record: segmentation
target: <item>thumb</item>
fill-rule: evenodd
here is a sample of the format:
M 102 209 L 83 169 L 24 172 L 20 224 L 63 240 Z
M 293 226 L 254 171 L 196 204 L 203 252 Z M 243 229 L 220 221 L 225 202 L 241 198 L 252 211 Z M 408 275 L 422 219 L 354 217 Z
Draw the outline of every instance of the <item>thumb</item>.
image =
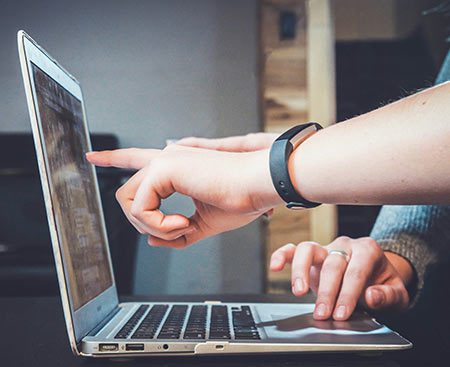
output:
M 159 149 L 150 149 L 128 148 L 129 149 L 105 150 L 106 151 L 90 152 L 86 153 L 86 159 L 91 163 L 97 166 L 106 167 L 113 167 L 131 169 L 140 169 L 149 164 L 149 162 L 161 152 Z
M 374 310 L 385 310 L 389 309 L 393 310 L 406 309 L 409 303 L 409 298 L 408 293 L 405 288 L 401 280 L 399 280 L 390 284 L 376 285 L 368 287 L 365 292 L 364 300 L 368 308 Z

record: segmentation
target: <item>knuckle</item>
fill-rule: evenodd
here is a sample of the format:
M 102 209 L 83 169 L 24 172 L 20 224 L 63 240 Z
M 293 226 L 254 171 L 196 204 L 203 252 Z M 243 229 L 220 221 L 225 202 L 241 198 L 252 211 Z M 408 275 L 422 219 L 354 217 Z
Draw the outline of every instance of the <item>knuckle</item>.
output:
M 166 145 L 166 147 L 162 150 L 169 152 L 177 151 L 183 149 L 187 148 L 177 144 L 168 144 L 170 145 Z M 193 142 L 195 142 L 194 140 Z
M 281 248 L 275 251 L 272 255 L 273 256 L 281 258 L 287 258 L 293 255 L 295 251 L 296 247 L 295 245 L 291 245 L 291 246 L 286 245 Z
M 322 271 L 326 273 L 337 273 L 341 271 L 342 267 L 342 265 L 335 260 L 339 260 L 341 259 L 336 256 L 333 257 L 336 259 L 328 258 L 324 263 L 322 267 Z
M 369 237 L 363 239 L 364 241 L 365 251 L 372 257 L 376 259 L 378 259 L 382 256 L 383 252 L 381 248 L 375 240 Z
M 351 240 L 351 238 L 347 236 L 339 236 L 336 240 L 340 242 L 347 242 Z
M 173 162 L 170 162 L 170 155 L 161 155 L 151 160 L 148 166 L 149 168 L 149 172 L 151 172 L 152 176 L 154 176 L 161 175 L 166 173 Z
M 281 252 L 284 254 L 287 252 L 290 252 L 296 248 L 297 246 L 292 243 L 287 243 L 275 251 L 274 253 Z
M 174 151 L 172 150 L 176 149 L 176 144 L 168 144 L 170 145 L 166 145 L 163 150 L 167 152 L 168 151 Z
M 297 248 L 310 249 L 312 249 L 316 247 L 317 245 L 316 243 L 308 241 L 304 241 L 306 242 L 302 242 L 297 245 Z
M 130 210 L 130 214 L 134 217 L 138 219 L 141 217 L 142 213 L 142 212 L 139 208 L 135 206 L 131 206 Z

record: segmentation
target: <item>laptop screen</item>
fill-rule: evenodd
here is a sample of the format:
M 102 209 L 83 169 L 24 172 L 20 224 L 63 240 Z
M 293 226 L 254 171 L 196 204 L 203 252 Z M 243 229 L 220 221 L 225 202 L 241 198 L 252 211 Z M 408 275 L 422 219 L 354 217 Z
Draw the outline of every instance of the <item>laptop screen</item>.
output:
M 42 131 L 41 131 L 52 203 L 68 287 L 73 310 L 75 311 L 113 285 L 113 281 L 108 258 L 107 242 L 103 229 L 103 220 L 97 197 L 98 191 L 92 166 L 86 161 L 85 154 L 88 150 L 88 138 L 84 127 L 82 106 L 81 102 L 39 68 L 32 63 L 33 76 Z

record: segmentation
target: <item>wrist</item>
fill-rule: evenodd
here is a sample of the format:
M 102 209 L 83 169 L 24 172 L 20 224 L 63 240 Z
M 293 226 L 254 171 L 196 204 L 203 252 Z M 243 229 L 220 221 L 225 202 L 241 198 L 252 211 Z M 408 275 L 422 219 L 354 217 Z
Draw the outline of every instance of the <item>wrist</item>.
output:
M 247 184 L 249 190 L 248 194 L 251 198 L 255 210 L 264 212 L 273 208 L 283 203 L 283 201 L 277 192 L 272 182 L 269 163 L 269 149 L 257 151 L 256 152 L 248 153 L 247 166 L 246 171 L 248 172 L 247 176 L 249 181 Z
M 293 151 L 288 160 L 288 168 L 289 176 L 294 187 L 298 194 L 307 200 L 313 202 L 325 202 L 319 198 L 315 196 L 314 185 L 311 185 L 315 178 L 314 176 L 317 175 L 317 167 L 314 167 L 314 147 L 310 149 L 311 143 L 320 132 L 316 132 Z

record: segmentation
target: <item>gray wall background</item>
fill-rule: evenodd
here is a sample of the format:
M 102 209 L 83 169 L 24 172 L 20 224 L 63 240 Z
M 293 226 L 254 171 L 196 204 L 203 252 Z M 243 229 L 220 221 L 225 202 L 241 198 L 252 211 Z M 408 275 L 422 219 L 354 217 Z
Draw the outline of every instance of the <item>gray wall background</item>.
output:
M 128 1 L 46 0 L 40 1 L 0 0 L 0 132 L 30 131 L 25 99 L 19 67 L 16 43 L 16 31 L 23 28 L 80 80 L 83 87 L 91 132 L 115 133 L 119 138 L 122 146 L 163 147 L 167 138 L 178 138 L 191 135 L 213 137 L 247 133 L 260 129 L 258 98 L 258 47 L 257 0 L 136 0 Z M 263 248 L 261 223 L 255 223 L 245 228 L 212 238 L 183 251 L 149 248 L 144 240 L 140 241 L 135 279 L 135 293 L 261 292 L 262 288 L 263 268 L 262 258 Z M 174 197 L 164 204 L 167 211 L 180 210 L 184 212 L 193 210 L 190 201 L 181 197 Z

